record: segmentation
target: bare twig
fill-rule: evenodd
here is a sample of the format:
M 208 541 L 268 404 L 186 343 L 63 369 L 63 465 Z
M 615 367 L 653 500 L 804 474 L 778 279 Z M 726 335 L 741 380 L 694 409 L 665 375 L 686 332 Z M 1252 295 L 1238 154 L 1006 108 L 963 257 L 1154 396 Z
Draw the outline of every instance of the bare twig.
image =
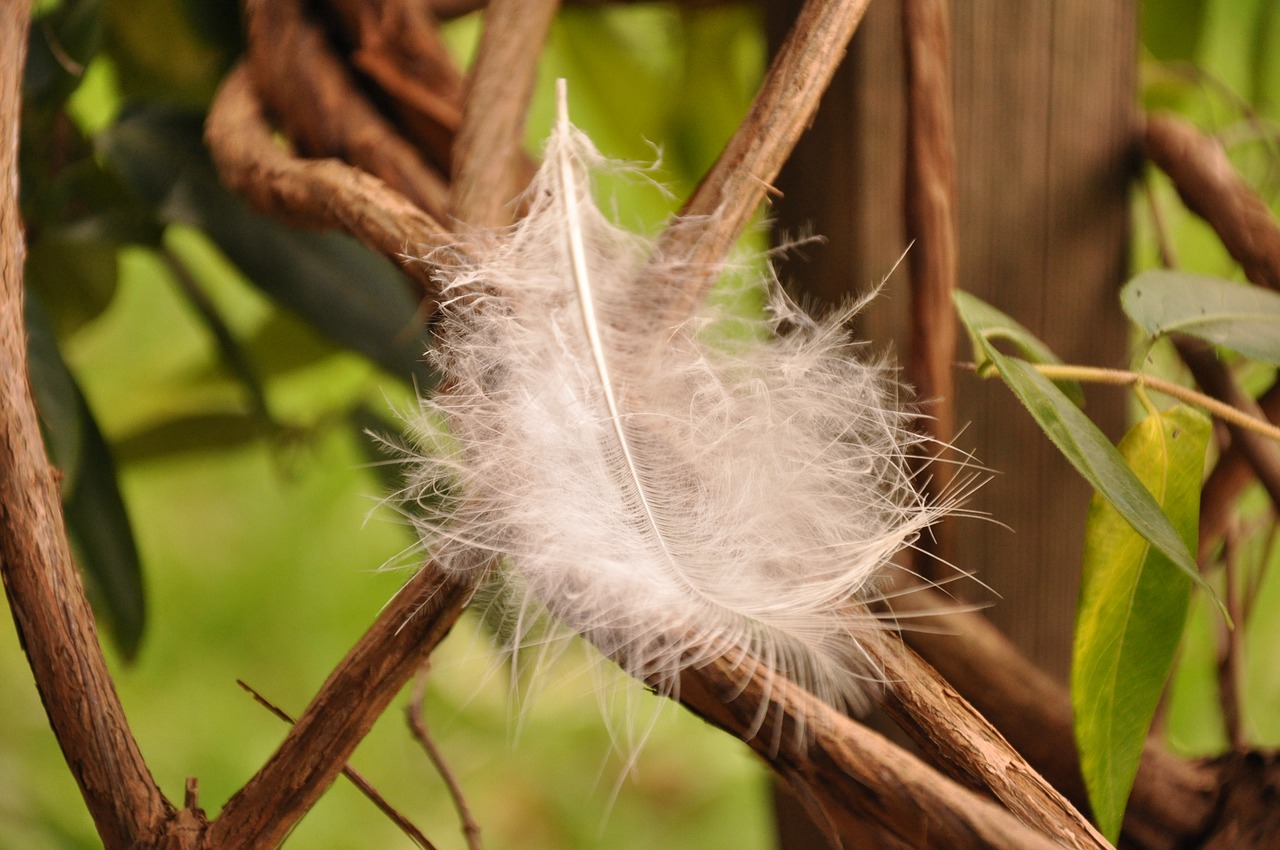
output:
M 257 87 L 285 131 L 309 157 L 337 156 L 381 179 L 439 220 L 448 206 L 448 192 L 444 179 L 427 165 L 415 150 L 360 92 L 346 67 L 335 57 L 323 31 L 306 17 L 297 0 L 255 0 L 246 4 L 251 66 Z
M 952 109 L 949 4 L 944 0 L 904 0 L 902 7 L 907 76 L 907 151 L 904 187 L 905 199 L 906 236 L 912 247 L 908 257 L 911 281 L 911 350 L 907 373 L 920 401 L 924 424 L 933 440 L 926 448 L 935 459 L 952 443 L 955 435 L 955 408 L 953 370 L 956 348 L 956 321 L 952 298 L 957 276 L 955 149 Z M 956 467 L 948 462 L 930 465 L 927 490 L 933 501 L 941 501 L 949 491 Z M 951 523 L 942 522 L 922 542 L 944 561 L 950 559 L 949 542 Z M 935 559 L 917 558 L 916 569 L 927 575 Z
M 445 784 L 458 813 L 466 843 L 470 850 L 482 850 L 479 826 L 472 815 L 459 781 L 429 734 L 425 722 L 425 698 L 428 664 L 424 663 L 417 678 L 410 701 L 406 706 L 406 718 L 412 734 L 422 747 Z
M 417 280 L 429 298 L 439 290 L 428 264 L 409 259 L 452 244 L 450 236 L 432 217 L 377 178 L 336 160 L 303 160 L 293 156 L 274 142 L 246 67 L 241 65 L 228 74 L 212 105 L 206 127 L 206 138 L 223 181 L 265 212 L 307 227 L 341 228 L 401 265 L 406 273 Z
M 1241 265 L 1250 281 L 1273 289 L 1280 289 L 1280 229 L 1266 205 L 1237 174 L 1219 143 L 1183 120 L 1167 116 L 1148 116 L 1143 144 L 1147 156 L 1169 176 L 1186 205 L 1211 225 L 1229 252 Z
M 212 848 L 233 847 L 245 850 L 273 850 L 339 775 L 352 751 L 394 697 L 451 628 L 471 596 L 471 588 L 428 564 L 412 578 L 332 673 L 274 755 L 243 788 L 232 797 L 210 827 L 205 845 Z
M 1212 366 L 1221 366 L 1209 351 L 1207 356 L 1214 359 L 1206 360 L 1191 369 L 1203 387 L 1197 368 L 1202 368 L 1205 379 L 1216 389 L 1205 388 L 1212 394 L 1207 395 L 1152 375 L 1125 370 L 1072 365 L 1048 364 L 1034 364 L 1035 371 L 1054 380 L 1062 379 L 1122 386 L 1140 386 L 1202 408 L 1231 426 L 1280 443 L 1280 428 L 1270 423 L 1254 402 L 1237 388 L 1229 392 L 1234 383 L 1228 374 L 1218 375 Z M 1219 381 L 1231 381 L 1230 387 L 1226 384 Z M 1192 352 L 1184 353 L 1185 360 Z
M 354 768 L 347 764 L 342 769 L 341 774 L 347 779 L 417 845 L 425 850 L 435 850 L 434 846 L 411 821 L 396 809 Z M 237 679 L 236 683 L 253 697 L 256 702 L 285 723 L 292 725 L 296 722 L 289 714 L 268 700 L 259 692 L 243 680 Z
M 676 258 L 683 262 L 678 274 L 655 275 L 636 295 L 636 316 L 645 318 L 659 330 L 684 320 L 696 310 L 719 275 L 719 266 L 753 215 L 816 110 L 822 94 L 843 57 L 847 45 L 870 0 L 807 0 L 784 44 L 777 53 L 748 114 L 682 210 L 682 215 L 704 218 L 664 231 L 656 255 L 668 262 Z
M 23 323 L 23 229 L 18 210 L 18 128 L 29 9 L 25 1 L 0 6 L 0 180 L 6 188 L 0 195 L 0 570 L 14 621 L 52 728 L 107 850 L 133 848 L 140 838 L 157 834 L 175 812 L 156 784 L 131 733 L 100 647 L 94 620 L 68 547 L 60 502 L 58 474 L 47 461 L 28 381 L 26 339 Z
M 454 146 L 453 198 L 452 215 L 466 224 L 478 227 L 493 227 L 508 224 L 514 219 L 514 200 L 528 179 L 523 152 L 524 124 L 536 77 L 537 62 L 559 0 L 492 0 L 485 14 L 485 27 L 476 61 L 469 80 L 462 123 Z

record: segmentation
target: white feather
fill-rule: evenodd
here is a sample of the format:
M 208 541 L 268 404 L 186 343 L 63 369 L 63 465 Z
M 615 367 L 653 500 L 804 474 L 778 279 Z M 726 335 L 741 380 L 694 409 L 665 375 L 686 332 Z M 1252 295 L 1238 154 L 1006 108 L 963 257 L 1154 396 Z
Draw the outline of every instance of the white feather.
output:
M 658 269 L 679 269 L 684 257 L 653 257 L 654 246 L 608 222 L 592 200 L 588 173 L 603 162 L 586 137 L 567 123 L 564 108 L 529 194 L 527 218 L 497 236 L 449 279 L 435 360 L 449 390 L 423 401 L 424 417 L 446 421 L 457 449 L 424 456 L 411 485 L 415 520 L 432 557 L 447 569 L 476 570 L 476 551 L 497 557 L 520 612 L 543 612 L 585 637 L 634 676 L 673 691 L 679 671 L 735 647 L 837 706 L 859 708 L 876 673 L 859 650 L 859 630 L 879 627 L 874 618 L 851 616 L 851 603 L 874 596 L 877 577 L 898 551 L 910 545 L 943 509 L 922 503 L 906 455 L 918 441 L 885 367 L 860 361 L 839 317 L 815 323 L 778 298 L 773 321 L 753 341 L 714 345 L 704 339 L 708 316 L 666 329 L 658 341 L 627 311 Z

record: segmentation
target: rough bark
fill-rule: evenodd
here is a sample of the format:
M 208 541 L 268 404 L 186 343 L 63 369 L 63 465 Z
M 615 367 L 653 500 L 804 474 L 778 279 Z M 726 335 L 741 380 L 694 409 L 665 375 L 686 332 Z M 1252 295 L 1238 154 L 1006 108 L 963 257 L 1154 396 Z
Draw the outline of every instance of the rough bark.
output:
M 29 8 L 26 2 L 10 2 L 0 8 L 0 180 L 4 188 L 0 193 L 0 571 L 16 626 L 51 726 L 108 850 L 132 848 L 137 837 L 156 834 L 174 813 L 156 784 L 131 733 L 100 647 L 94 620 L 69 549 L 59 493 L 59 474 L 48 462 L 29 385 L 23 311 L 24 238 L 18 207 L 18 150 L 21 82 L 24 64 Z

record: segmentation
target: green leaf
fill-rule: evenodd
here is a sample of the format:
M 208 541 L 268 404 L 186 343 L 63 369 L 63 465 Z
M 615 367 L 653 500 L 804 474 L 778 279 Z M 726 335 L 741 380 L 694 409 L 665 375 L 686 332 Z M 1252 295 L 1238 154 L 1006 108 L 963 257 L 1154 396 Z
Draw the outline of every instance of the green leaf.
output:
M 989 341 L 998 339 L 1007 341 L 1016 347 L 1026 359 L 1033 363 L 1056 364 L 1063 363 L 1053 351 L 1026 328 L 1009 316 L 967 292 L 956 290 L 954 294 L 954 301 L 963 323 L 970 337 L 978 374 L 986 378 L 994 368 L 994 363 L 986 354 L 986 346 L 979 343 L 979 338 Z M 1084 406 L 1084 392 L 1077 381 L 1056 381 L 1056 385 L 1078 406 Z
M 1001 354 L 983 333 L 975 331 L 969 313 L 973 300 L 957 292 L 956 302 L 962 322 L 969 328 L 976 347 L 980 347 L 1002 378 L 1031 414 L 1043 431 L 1075 469 L 1141 534 L 1208 593 L 1213 593 L 1199 573 L 1193 556 L 1159 505 L 1130 469 L 1118 451 L 1106 437 L 1062 391 L 1025 361 Z
M 106 46 L 115 64 L 121 90 L 127 98 L 202 106 L 210 102 L 218 84 L 235 57 L 231 45 L 220 44 L 205 37 L 187 13 L 188 4 L 166 0 L 104 0 L 106 31 Z M 235 4 L 204 4 L 230 6 Z
M 107 631 L 125 659 L 132 659 L 137 653 L 145 627 L 146 609 L 140 561 L 132 529 L 118 485 L 115 466 L 110 451 L 84 398 L 77 388 L 82 448 L 80 471 L 73 487 L 63 500 L 69 535 L 78 563 L 86 580 L 86 589 L 96 612 L 108 627 Z
M 110 304 L 117 287 L 117 247 L 101 242 L 67 241 L 51 238 L 42 240 L 31 247 L 25 269 L 28 289 L 38 294 L 46 311 L 48 321 L 62 333 L 72 331 L 99 315 Z
M 1154 270 L 1142 273 L 1126 284 L 1120 294 L 1125 313 L 1151 337 L 1176 332 L 1190 335 L 1271 365 L 1280 365 L 1280 294 L 1256 286 L 1182 272 Z
M 31 385 L 50 462 L 61 472 L 60 487 L 64 497 L 73 488 L 79 473 L 82 449 L 81 396 L 61 355 L 52 329 L 37 296 L 28 291 L 24 300 L 24 321 L 27 332 L 28 366 Z
M 211 411 L 202 411 L 173 417 L 150 425 L 143 430 L 125 436 L 117 441 L 114 448 L 118 457 L 125 463 L 153 462 L 183 455 L 203 455 L 229 449 L 241 449 L 267 437 L 284 435 L 283 426 L 278 429 L 255 413 Z
M 1082 587 L 1076 623 L 1071 689 L 1081 767 L 1098 827 L 1109 840 L 1116 842 L 1148 732 L 1180 644 L 1191 599 L 1192 581 L 1164 555 L 1149 544 L 1109 502 L 1095 494 L 1090 508 L 1086 534 Z M 1211 428 L 1208 418 L 1191 408 L 1180 406 L 1138 422 L 1119 444 L 1119 452 L 1172 521 L 1184 544 L 1195 547 L 1203 466 Z

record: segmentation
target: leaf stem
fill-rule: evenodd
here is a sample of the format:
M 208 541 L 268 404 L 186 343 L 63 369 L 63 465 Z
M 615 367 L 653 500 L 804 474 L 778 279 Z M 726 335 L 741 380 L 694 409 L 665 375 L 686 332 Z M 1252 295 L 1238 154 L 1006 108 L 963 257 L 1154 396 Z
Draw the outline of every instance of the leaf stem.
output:
M 1254 417 L 1207 395 L 1160 378 L 1133 371 L 1098 367 L 1060 364 L 1033 364 L 1034 369 L 1051 380 L 1068 380 L 1149 389 L 1202 408 L 1222 420 L 1263 435 L 1280 443 L 1280 428 L 1270 423 Z

